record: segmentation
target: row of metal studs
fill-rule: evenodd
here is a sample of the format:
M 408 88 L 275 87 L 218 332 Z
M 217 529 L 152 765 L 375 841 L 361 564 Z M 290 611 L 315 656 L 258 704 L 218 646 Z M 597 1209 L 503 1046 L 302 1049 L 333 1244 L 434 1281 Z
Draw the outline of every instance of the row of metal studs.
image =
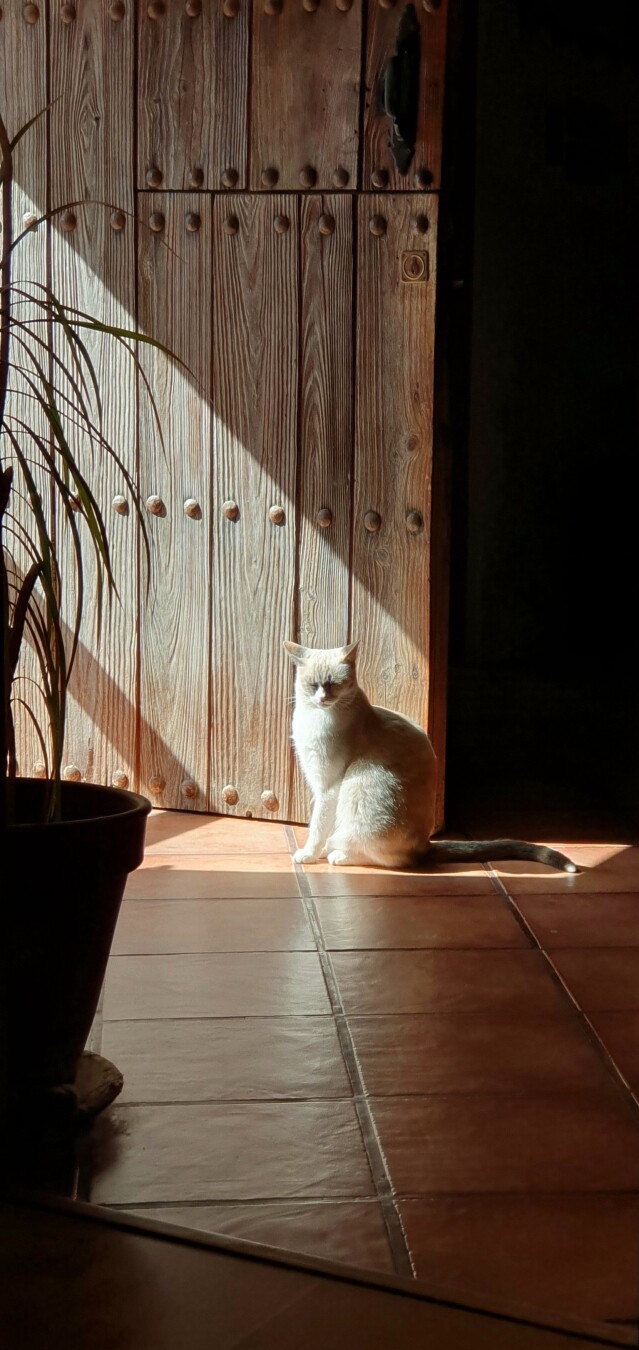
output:
M 300 170 L 299 181 L 301 186 L 310 189 L 316 186 L 318 177 L 316 169 L 310 165 L 306 165 Z M 154 189 L 160 188 L 163 180 L 163 173 L 157 165 L 151 165 L 144 176 L 148 187 Z M 371 174 L 371 183 L 373 187 L 380 190 L 389 186 L 390 176 L 386 169 L 374 168 Z M 260 175 L 262 186 L 270 189 L 275 188 L 279 180 L 279 171 L 272 166 L 263 170 Z M 428 170 L 421 168 L 414 173 L 414 185 L 420 189 L 426 189 L 432 182 L 432 175 Z M 237 184 L 239 176 L 237 169 L 229 167 L 221 175 L 221 184 L 228 189 L 233 189 Z M 350 176 L 347 170 L 339 166 L 332 175 L 333 186 L 344 189 L 348 184 Z M 201 188 L 204 181 L 203 171 L 198 167 L 189 171 L 189 186 L 195 189 Z
M 145 504 L 149 514 L 163 518 L 167 516 L 166 504 L 158 494 L 152 494 L 147 497 Z M 423 517 L 418 510 L 409 510 L 406 514 L 406 528 L 409 533 L 417 534 L 423 530 Z M 363 523 L 367 532 L 376 533 L 381 529 L 382 519 L 380 513 L 374 510 L 370 510 L 365 513 Z M 237 502 L 229 498 L 221 507 L 222 515 L 228 520 L 233 522 L 239 520 L 240 512 Z M 202 516 L 202 511 L 197 499 L 189 497 L 183 502 L 183 511 L 190 518 L 200 520 Z M 274 504 L 269 509 L 269 521 L 276 526 L 282 526 L 286 521 L 286 511 L 280 504 Z M 333 522 L 333 513 L 329 507 L 321 507 L 316 514 L 316 523 L 323 529 L 328 528 Z M 112 508 L 118 514 L 125 516 L 129 514 L 129 505 L 127 499 L 118 493 L 112 500 Z
M 383 215 L 376 213 L 370 218 L 369 231 L 375 237 L 383 237 L 387 230 L 387 221 Z M 328 213 L 323 213 L 318 220 L 318 232 L 326 237 L 335 233 L 335 218 Z M 237 215 L 231 214 L 223 221 L 223 229 L 226 234 L 232 236 L 237 235 L 241 226 Z M 286 234 L 290 228 L 290 218 L 283 214 L 276 214 L 273 220 L 273 228 L 277 234 Z M 155 211 L 150 214 L 148 223 L 151 230 L 157 233 L 162 232 L 166 222 L 163 213 Z M 197 232 L 201 226 L 201 217 L 196 213 L 189 212 L 185 217 L 185 228 L 191 232 Z M 420 234 L 426 233 L 428 226 L 427 216 L 419 214 L 413 219 L 412 224 L 415 231 Z M 111 218 L 111 224 L 114 229 L 123 229 L 124 222 L 123 213 L 117 212 Z M 62 222 L 62 229 L 74 229 L 76 222 L 74 217 L 72 223 Z M 64 214 L 71 216 L 72 212 Z
M 387 223 L 384 215 L 374 214 L 369 223 L 369 231 L 376 237 L 381 237 L 386 233 Z M 318 231 L 325 236 L 333 235 L 335 229 L 335 218 L 328 213 L 323 213 L 318 220 Z M 60 217 L 60 228 L 66 232 L 73 232 L 77 225 L 77 215 L 71 210 L 66 210 Z M 201 227 L 201 216 L 194 212 L 188 212 L 185 216 L 185 227 L 188 232 L 197 233 Z M 126 216 L 123 211 L 117 210 L 110 213 L 110 227 L 116 231 L 124 230 L 126 223 Z M 165 228 L 165 216 L 160 212 L 152 212 L 149 217 L 149 228 L 158 234 Z M 240 224 L 238 217 L 232 214 L 227 216 L 223 224 L 224 233 L 232 236 L 239 232 Z M 290 225 L 290 217 L 279 214 L 274 217 L 274 230 L 281 234 L 288 232 Z M 416 233 L 425 234 L 428 229 L 428 218 L 420 213 L 411 222 Z M 23 216 L 24 230 L 33 228 L 38 223 L 38 217 L 32 212 L 26 212 Z
M 377 238 L 386 234 L 387 224 L 385 217 L 376 213 L 369 222 L 370 233 Z M 325 236 L 333 235 L 335 228 L 335 220 L 333 216 L 324 212 L 318 220 L 318 231 Z M 68 209 L 60 216 L 60 224 L 63 231 L 70 232 L 75 230 L 77 223 L 76 213 Z M 149 228 L 158 234 L 165 228 L 165 216 L 160 212 L 152 212 L 149 217 Z M 201 227 L 201 217 L 196 213 L 190 212 L 185 215 L 185 227 L 188 232 L 197 233 Z M 223 227 L 226 234 L 233 236 L 239 232 L 240 223 L 238 217 L 231 214 L 224 220 Z M 124 229 L 126 222 L 125 212 L 115 211 L 110 214 L 110 225 L 113 230 L 120 231 Z M 274 230 L 280 234 L 287 233 L 290 227 L 290 217 L 279 214 L 274 217 Z M 428 225 L 428 218 L 419 214 L 412 222 L 414 229 L 421 234 L 427 233 Z M 37 224 L 38 218 L 33 212 L 26 212 L 23 217 L 23 227 L 28 230 Z
M 192 800 L 200 795 L 200 789 L 195 780 L 187 779 L 180 784 L 181 795 L 188 799 Z M 160 796 L 166 788 L 166 780 L 161 774 L 153 774 L 148 781 L 148 787 L 153 796 Z M 274 813 L 280 805 L 276 794 L 269 788 L 261 793 L 261 800 L 265 809 Z M 82 770 L 72 762 L 63 767 L 62 776 L 66 781 L 77 782 L 82 781 Z M 222 790 L 221 795 L 224 802 L 229 805 L 236 805 L 240 799 L 237 789 L 234 784 L 227 784 Z M 111 779 L 113 786 L 125 789 L 130 785 L 128 775 L 122 770 L 114 770 Z M 32 773 L 34 777 L 42 779 L 46 777 L 46 766 L 41 760 L 33 765 Z
M 147 17 L 154 21 L 163 17 L 167 8 L 165 0 L 150 0 L 147 9 Z M 61 7 L 59 14 L 61 21 L 66 24 L 72 24 L 77 16 L 76 6 L 67 0 Z M 38 4 L 31 2 L 23 6 L 23 20 L 32 25 L 39 21 L 40 11 Z M 108 11 L 109 16 L 113 22 L 120 22 L 125 18 L 126 9 L 123 0 L 114 0 Z M 198 18 L 202 12 L 202 0 L 185 0 L 184 10 L 189 18 Z M 224 0 L 222 11 L 226 18 L 235 18 L 240 10 L 240 0 Z M 264 0 L 264 13 L 270 16 L 278 15 L 282 10 L 283 0 Z M 321 0 L 302 0 L 302 8 L 309 13 L 317 12 Z M 334 0 L 335 7 L 339 12 L 346 13 L 351 9 L 353 0 Z M 440 0 L 422 0 L 422 7 L 431 14 L 439 8 Z M 378 0 L 379 7 L 388 11 L 394 7 L 396 0 Z M 3 12 L 0 8 L 0 19 Z

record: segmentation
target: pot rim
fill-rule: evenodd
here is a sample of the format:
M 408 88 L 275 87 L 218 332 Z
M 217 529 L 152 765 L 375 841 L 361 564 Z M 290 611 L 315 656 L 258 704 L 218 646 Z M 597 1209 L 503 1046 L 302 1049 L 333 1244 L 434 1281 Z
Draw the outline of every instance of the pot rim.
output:
M 67 784 L 63 781 L 61 785 L 63 792 L 68 787 L 84 793 L 108 793 L 112 797 L 120 798 L 126 805 L 125 809 L 115 812 L 70 818 L 65 820 L 45 822 L 41 820 L 23 821 L 9 824 L 8 828 L 10 832 L 28 831 L 35 829 L 77 829 L 83 825 L 94 826 L 98 822 L 106 822 L 131 818 L 141 814 L 148 815 L 153 808 L 151 802 L 145 797 L 129 790 L 111 785 L 88 783 L 72 783 Z M 32 784 L 42 784 L 53 781 L 24 777 L 15 780 L 15 786 L 22 782 Z

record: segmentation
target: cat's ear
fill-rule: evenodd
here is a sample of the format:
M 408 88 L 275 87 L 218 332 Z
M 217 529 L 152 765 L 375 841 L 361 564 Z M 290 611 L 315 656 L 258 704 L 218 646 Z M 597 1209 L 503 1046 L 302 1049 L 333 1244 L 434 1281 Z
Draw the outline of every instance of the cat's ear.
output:
M 309 653 L 306 648 L 290 641 L 284 641 L 283 645 L 288 654 L 296 665 L 302 664 Z
M 340 654 L 341 661 L 353 666 L 355 665 L 356 658 L 359 642 L 357 641 L 344 647 Z

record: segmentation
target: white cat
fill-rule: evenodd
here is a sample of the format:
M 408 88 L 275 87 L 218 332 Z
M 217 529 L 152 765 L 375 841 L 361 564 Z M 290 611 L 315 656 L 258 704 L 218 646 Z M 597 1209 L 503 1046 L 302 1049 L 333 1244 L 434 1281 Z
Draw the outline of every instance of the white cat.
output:
M 295 702 L 292 726 L 293 743 L 314 800 L 307 842 L 295 855 L 295 862 L 312 863 L 324 856 L 334 865 L 370 864 L 388 868 L 401 868 L 422 864 L 523 858 L 574 873 L 577 866 L 555 849 L 514 840 L 430 842 L 435 823 L 435 755 L 428 737 L 417 724 L 397 713 L 372 705 L 357 682 L 355 667 L 357 644 L 335 649 L 309 649 L 288 641 L 283 644 L 296 665 Z

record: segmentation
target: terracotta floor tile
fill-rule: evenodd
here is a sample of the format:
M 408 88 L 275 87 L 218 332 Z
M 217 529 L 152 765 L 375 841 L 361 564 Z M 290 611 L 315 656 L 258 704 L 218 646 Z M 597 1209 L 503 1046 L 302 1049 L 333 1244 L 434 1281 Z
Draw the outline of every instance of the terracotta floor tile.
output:
M 502 898 L 494 894 L 490 896 L 427 896 L 415 897 L 385 896 L 317 897 L 316 906 L 327 948 L 339 950 L 399 948 L 502 948 L 530 946 L 527 937 Z
M 380 1207 L 373 1201 L 335 1201 L 307 1203 L 267 1203 L 148 1207 L 130 1212 L 197 1230 L 241 1239 L 368 1270 L 393 1274 L 393 1264 Z
M 145 956 L 114 956 L 109 963 L 105 987 L 104 1018 L 119 1020 L 154 1018 L 321 1014 L 329 1012 L 329 1004 L 317 954 L 308 952 L 231 953 Z
M 543 956 L 534 950 L 426 951 L 393 951 L 334 953 L 332 959 L 345 1011 L 348 1015 L 385 1013 L 466 1012 L 513 1016 L 561 1011 L 565 1004 L 560 990 L 546 970 Z
M 147 855 L 171 853 L 186 854 L 234 853 L 251 854 L 290 853 L 284 825 L 274 822 L 238 819 L 230 817 L 168 811 L 152 813 L 147 823 L 146 840 Z
M 140 868 L 129 876 L 125 897 L 133 899 L 183 899 L 258 898 L 263 896 L 294 897 L 300 893 L 290 858 L 282 854 L 258 855 L 188 855 L 166 854 L 148 856 Z
M 160 1200 L 173 1201 L 317 1198 L 373 1196 L 373 1187 L 353 1103 L 332 1101 L 327 1103 L 257 1103 L 201 1105 L 171 1105 L 115 1108 L 91 1142 L 92 1202 L 134 1204 Z
M 350 1097 L 351 1091 L 332 1018 L 322 1017 L 248 1017 L 116 1022 L 103 1023 L 102 1053 L 119 1067 L 124 1076 L 124 1090 L 118 1102 L 166 1102 L 290 1098 L 294 1099 Z
M 639 892 L 631 893 L 604 892 L 595 894 L 581 893 L 577 895 L 521 895 L 517 903 L 543 948 L 581 947 L 639 946 Z
M 580 1090 L 608 1090 L 613 1080 L 576 1016 L 569 1013 L 537 1018 L 467 1014 L 349 1018 L 349 1024 L 367 1093 L 374 1095 L 403 1095 L 441 1093 L 544 1093 Z
M 639 948 L 615 948 L 566 949 L 554 951 L 552 955 L 553 962 L 577 1002 L 586 1010 L 639 1010 Z
M 603 1041 L 609 1053 L 620 1070 L 635 1092 L 639 1090 L 639 1011 L 616 1012 L 611 1011 L 589 1013 L 590 1020 Z
M 624 842 L 580 844 L 543 840 L 567 854 L 584 870 L 575 875 L 558 872 L 540 865 L 513 861 L 496 864 L 494 869 L 502 879 L 507 889 L 514 895 L 530 893 L 553 893 L 567 895 L 595 892 L 631 892 L 639 889 L 639 848 L 633 848 Z
M 308 835 L 308 826 L 296 824 L 290 827 L 297 847 L 303 846 L 306 842 Z M 460 837 L 459 831 L 452 830 L 448 831 L 444 831 L 437 837 L 449 839 Z
M 382 1146 L 396 1191 L 404 1197 L 400 1213 L 422 1278 L 581 1316 L 629 1319 L 638 1314 L 629 1271 L 637 1266 L 639 1196 L 591 1193 L 639 1190 L 639 1125 L 560 989 L 482 869 L 448 868 L 429 873 L 390 873 L 375 869 L 333 869 L 305 868 L 303 883 L 314 894 Z M 121 1103 L 99 1121 L 86 1142 L 85 1174 L 93 1176 L 92 1200 L 131 1207 L 173 1221 L 380 1270 L 391 1270 L 390 1255 L 317 955 L 304 916 L 284 828 L 277 823 L 155 812 L 150 819 L 146 862 L 130 880 L 106 980 L 102 1050 L 125 1074 Z M 639 936 L 634 936 L 633 902 L 639 910 L 638 856 L 609 831 L 610 843 L 561 846 L 593 869 L 574 879 L 541 869 L 503 864 L 504 880 L 567 980 L 636 1013 L 597 1012 L 592 1017 L 622 1072 L 639 1074 Z
M 639 1190 L 639 1120 L 620 1092 L 618 1097 L 610 1094 L 576 1093 L 563 1095 L 514 1097 L 470 1095 L 371 1099 L 373 1114 L 395 1191 L 403 1196 L 457 1192 L 550 1192 Z
M 439 1283 L 477 1293 L 488 1303 L 493 1297 L 543 1310 L 544 1317 L 553 1313 L 585 1319 L 631 1321 L 639 1317 L 639 1196 L 610 1195 L 584 1196 L 469 1196 L 400 1201 L 399 1209 L 418 1277 L 435 1286 Z
M 128 901 L 121 909 L 112 949 L 113 954 L 246 951 L 316 950 L 300 899 L 263 897 L 259 899 L 181 900 L 160 900 Z
M 326 864 L 302 869 L 312 896 L 400 896 L 495 895 L 494 888 L 487 873 L 483 870 L 473 870 L 455 867 L 440 868 L 432 873 L 388 872 L 380 869 L 330 868 Z

